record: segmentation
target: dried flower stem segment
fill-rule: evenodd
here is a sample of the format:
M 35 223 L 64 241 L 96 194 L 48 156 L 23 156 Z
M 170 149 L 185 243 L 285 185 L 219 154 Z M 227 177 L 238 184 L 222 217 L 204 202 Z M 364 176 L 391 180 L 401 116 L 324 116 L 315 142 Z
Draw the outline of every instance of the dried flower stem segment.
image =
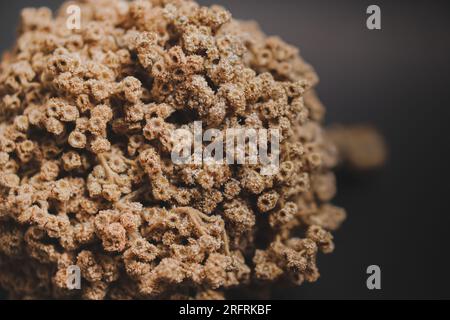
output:
M 352 126 L 336 126 L 332 127 L 327 130 L 327 135 L 333 142 L 337 146 L 339 154 L 340 162 L 349 166 L 352 170 L 363 171 L 372 170 L 381 167 L 385 164 L 387 157 L 387 147 L 384 139 L 377 129 L 366 125 L 356 125 Z
M 316 281 L 319 275 L 316 259 L 318 253 L 331 253 L 334 248 L 331 231 L 338 229 L 345 218 L 345 211 L 330 204 L 336 192 L 335 177 L 332 170 L 338 159 L 334 145 L 325 133 L 321 123 L 325 110 L 314 91 L 318 79 L 313 69 L 300 57 L 297 49 L 278 38 L 265 36 L 255 24 L 234 20 L 228 11 L 219 6 L 203 7 L 191 0 L 85 1 L 67 2 L 55 17 L 48 9 L 24 9 L 16 45 L 0 64 L 0 286 L 14 298 L 137 299 L 224 299 L 232 291 L 254 288 L 266 292 L 279 280 L 296 284 Z M 198 121 L 224 136 L 228 130 L 273 130 L 280 133 L 280 170 L 276 175 L 266 176 L 262 164 L 174 163 L 171 158 L 175 143 L 171 133 L 179 129 L 194 133 Z M 78 5 L 84 15 L 79 28 L 67 28 L 66 7 Z M 69 290 L 66 279 L 71 267 L 77 267 L 82 278 L 80 290 Z

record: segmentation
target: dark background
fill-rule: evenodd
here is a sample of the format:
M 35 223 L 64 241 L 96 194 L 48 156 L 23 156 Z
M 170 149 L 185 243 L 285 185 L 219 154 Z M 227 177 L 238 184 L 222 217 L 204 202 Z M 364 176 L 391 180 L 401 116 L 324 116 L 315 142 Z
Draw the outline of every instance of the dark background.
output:
M 389 1 L 279 0 L 200 0 L 202 4 L 220 3 L 226 6 L 237 18 L 258 20 L 267 34 L 279 35 L 290 43 L 299 46 L 305 59 L 314 65 L 321 78 L 319 93 L 328 110 L 327 123 L 370 123 L 379 128 L 386 138 L 390 151 L 389 162 L 384 168 L 374 173 L 357 176 L 346 173 L 339 174 L 339 195 L 335 202 L 349 211 L 348 220 L 336 235 L 337 250 L 333 255 L 319 257 L 319 265 L 322 275 L 318 283 L 305 285 L 295 290 L 278 292 L 275 297 L 285 299 L 383 299 L 450 298 L 450 260 L 449 256 L 450 214 L 449 134 L 450 84 L 450 6 L 444 1 Z M 49 6 L 56 9 L 62 0 L 16 0 L 0 2 L 0 51 L 4 50 L 12 45 L 20 9 L 26 6 Z M 372 4 L 380 5 L 382 13 L 382 31 L 369 31 L 366 27 L 366 8 Z M 382 272 L 382 291 L 369 291 L 366 286 L 366 268 L 373 264 L 380 265 Z

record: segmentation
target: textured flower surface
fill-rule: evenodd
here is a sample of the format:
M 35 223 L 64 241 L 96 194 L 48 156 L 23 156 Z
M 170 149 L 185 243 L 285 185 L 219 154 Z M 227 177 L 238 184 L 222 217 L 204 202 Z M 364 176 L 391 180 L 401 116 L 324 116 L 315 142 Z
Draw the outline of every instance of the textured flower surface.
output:
M 313 69 L 300 58 L 298 50 L 276 37 L 266 37 L 254 23 L 235 21 L 227 10 L 217 6 L 202 7 L 193 1 L 171 0 L 132 1 L 108 0 L 86 0 L 69 3 L 80 6 L 82 17 L 80 30 L 68 30 L 65 4 L 55 17 L 47 8 L 23 10 L 19 36 L 15 47 L 3 57 L 0 68 L 0 285 L 13 298 L 151 299 L 224 299 L 231 289 L 256 292 L 274 285 L 299 284 L 318 280 L 317 253 L 331 253 L 334 248 L 331 231 L 337 229 L 345 218 L 345 211 L 330 204 L 336 190 L 332 169 L 338 162 L 336 149 L 327 137 L 321 125 L 325 110 L 313 91 L 318 79 Z M 202 121 L 207 127 L 224 131 L 230 128 L 279 129 L 281 136 L 280 172 L 273 176 L 263 176 L 259 165 L 175 165 L 170 159 L 174 144 L 171 134 L 175 129 L 193 130 L 194 121 Z M 81 269 L 82 290 L 68 290 L 67 285 L 68 270 L 75 265 Z

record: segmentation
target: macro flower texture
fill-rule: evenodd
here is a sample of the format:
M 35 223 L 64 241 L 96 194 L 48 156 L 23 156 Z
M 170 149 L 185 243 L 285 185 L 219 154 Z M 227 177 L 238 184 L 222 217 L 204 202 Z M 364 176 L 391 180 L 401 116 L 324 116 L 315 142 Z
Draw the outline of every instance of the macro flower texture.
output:
M 338 150 L 322 126 L 325 110 L 314 91 L 318 78 L 313 68 L 300 57 L 299 50 L 275 36 L 266 36 L 255 23 L 235 20 L 227 10 L 219 6 L 204 7 L 191 0 L 82 0 L 64 4 L 55 16 L 48 8 L 23 9 L 16 46 L 3 56 L 0 67 L 0 286 L 13 299 L 224 299 L 237 292 L 253 298 L 277 286 L 298 286 L 305 282 L 315 282 L 320 276 L 316 262 L 318 254 L 329 254 L 335 249 L 332 234 L 346 218 L 345 210 L 330 204 L 336 193 L 334 167 L 339 163 Z M 175 144 L 171 133 L 176 129 L 193 130 L 195 121 L 223 132 L 231 128 L 276 129 L 280 131 L 280 165 L 276 175 L 262 175 L 260 164 L 175 164 L 170 157 Z M 81 9 L 81 28 L 67 28 L 67 7 L 76 5 Z M 69 288 L 67 279 L 74 266 L 81 272 L 80 289 Z

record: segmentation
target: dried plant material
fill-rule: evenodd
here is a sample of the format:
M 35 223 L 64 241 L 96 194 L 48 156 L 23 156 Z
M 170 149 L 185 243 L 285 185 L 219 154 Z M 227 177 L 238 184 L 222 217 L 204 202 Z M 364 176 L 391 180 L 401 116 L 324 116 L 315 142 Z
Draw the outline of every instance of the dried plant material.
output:
M 337 146 L 339 155 L 340 162 L 354 170 L 363 171 L 375 169 L 383 166 L 387 157 L 387 149 L 384 139 L 376 129 L 367 125 L 341 126 L 336 125 L 327 130 L 327 135 L 332 142 Z
M 15 48 L 3 58 L 0 67 L 0 285 L 14 298 L 157 299 L 223 299 L 231 289 L 240 289 L 255 284 L 265 287 L 277 282 L 297 284 L 316 281 L 319 276 L 316 260 L 318 252 L 331 253 L 334 247 L 330 231 L 336 230 L 345 218 L 345 211 L 329 204 L 336 191 L 332 169 L 338 161 L 334 145 L 326 137 L 321 125 L 324 109 L 313 91 L 318 79 L 313 69 L 300 58 L 298 50 L 276 37 L 266 37 L 255 24 L 233 20 L 229 12 L 219 6 L 201 7 L 193 1 L 170 0 L 123 1 L 119 0 L 86 0 L 70 3 L 80 6 L 83 17 L 80 31 L 66 29 L 65 5 L 54 18 L 48 9 L 27 9 L 23 11 L 20 32 Z M 194 121 L 202 121 L 210 127 L 223 131 L 229 128 L 278 128 L 282 134 L 280 172 L 275 176 L 263 176 L 260 165 L 175 165 L 169 156 L 173 147 L 171 131 L 181 128 L 192 130 Z M 82 279 L 81 290 L 69 290 L 66 282 L 70 266 L 80 267 Z

